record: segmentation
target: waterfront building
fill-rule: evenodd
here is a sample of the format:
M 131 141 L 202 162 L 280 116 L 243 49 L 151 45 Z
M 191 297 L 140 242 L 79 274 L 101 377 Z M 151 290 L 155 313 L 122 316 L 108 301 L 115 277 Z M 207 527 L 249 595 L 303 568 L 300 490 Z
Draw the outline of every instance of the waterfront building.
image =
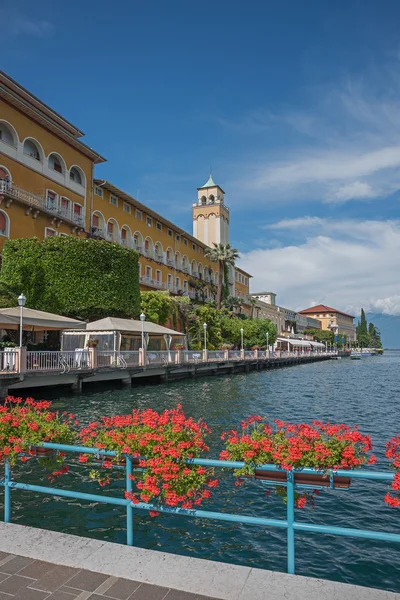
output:
M 300 315 L 304 315 L 311 317 L 320 321 L 322 330 L 330 330 L 334 332 L 334 334 L 339 336 L 346 335 L 349 343 L 352 344 L 356 339 L 356 329 L 354 323 L 354 317 L 344 312 L 322 304 L 305 309 L 299 312 Z
M 259 292 L 253 293 L 249 296 L 258 300 L 254 306 L 254 316 L 263 319 L 269 319 L 277 326 L 278 335 L 285 336 L 293 336 L 295 334 L 303 336 L 305 330 L 310 328 L 317 329 L 321 329 L 321 322 L 316 319 L 296 313 L 294 310 L 283 307 L 276 304 L 276 298 L 277 294 L 272 292 Z
M 0 71 L 0 253 L 6 239 L 30 237 L 44 238 L 60 235 L 97 238 L 120 244 L 139 252 L 141 290 L 168 290 L 173 294 L 196 296 L 196 281 L 206 283 L 202 295 L 208 300 L 216 297 L 219 266 L 205 257 L 206 249 L 216 243 L 229 243 L 229 210 L 224 201 L 225 192 L 210 177 L 206 184 L 198 189 L 198 201 L 193 208 L 193 236 L 109 182 L 94 176 L 94 166 L 107 160 L 81 142 L 82 132 L 4 73 Z M 240 296 L 249 312 L 248 300 L 250 275 L 238 267 L 229 272 L 230 296 Z
M 84 144 L 80 138 L 85 134 L 10 78 L 0 71 L 0 252 L 7 238 L 34 237 L 42 238 L 57 235 L 80 236 L 86 231 L 90 220 L 92 183 L 94 165 L 103 162 L 104 158 Z

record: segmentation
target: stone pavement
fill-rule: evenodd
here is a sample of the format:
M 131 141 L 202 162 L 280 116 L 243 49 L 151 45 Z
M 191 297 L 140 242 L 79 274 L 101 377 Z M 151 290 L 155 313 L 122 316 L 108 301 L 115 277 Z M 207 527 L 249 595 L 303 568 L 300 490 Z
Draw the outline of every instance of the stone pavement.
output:
M 0 600 L 166 600 L 213 600 L 208 597 L 135 581 L 75 568 L 57 565 L 42 561 L 11 554 L 0 552 Z
M 319 579 L 212 561 L 151 550 L 14 524 L 0 522 L 0 600 L 129 600 L 340 600 L 400 600 L 400 594 L 380 590 Z

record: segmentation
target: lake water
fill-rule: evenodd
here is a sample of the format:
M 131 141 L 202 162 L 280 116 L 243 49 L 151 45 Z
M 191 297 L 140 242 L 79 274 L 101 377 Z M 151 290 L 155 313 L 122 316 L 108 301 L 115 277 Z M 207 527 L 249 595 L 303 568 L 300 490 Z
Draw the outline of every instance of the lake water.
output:
M 385 443 L 392 435 L 400 433 L 399 412 L 400 384 L 400 352 L 388 352 L 381 357 L 370 357 L 357 362 L 346 359 L 309 364 L 273 371 L 262 371 L 224 377 L 215 377 L 121 390 L 98 390 L 79 396 L 64 396 L 53 399 L 57 408 L 74 412 L 83 423 L 104 415 L 129 412 L 133 407 L 142 409 L 149 407 L 159 410 L 181 403 L 187 415 L 204 418 L 212 430 L 211 442 L 213 457 L 217 457 L 221 448 L 220 433 L 227 428 L 238 426 L 243 417 L 254 413 L 295 422 L 309 421 L 313 419 L 359 425 L 361 431 L 372 436 L 379 469 L 389 468 L 384 455 Z M 154 519 L 143 513 L 136 513 L 134 524 L 134 544 L 144 548 L 280 571 L 286 571 L 286 535 L 282 530 L 162 515 Z M 400 545 L 310 533 L 296 533 L 296 573 L 400 592 Z M 12 521 L 18 523 L 117 542 L 126 543 L 125 514 L 123 509 L 14 491 Z M 315 509 L 307 508 L 296 512 L 296 518 L 317 523 L 400 532 L 400 509 L 391 509 L 384 504 L 383 499 L 389 484 L 361 481 L 352 483 L 350 490 L 320 492 Z M 213 500 L 204 505 L 204 509 L 216 510 L 285 519 L 285 507 L 279 498 L 265 498 L 265 490 L 259 482 L 249 481 L 241 488 L 234 487 L 232 476 L 224 474 Z M 118 493 L 118 483 L 100 492 L 97 484 L 87 480 L 83 465 L 74 465 L 71 470 L 57 485 L 98 493 Z M 29 465 L 25 467 L 24 480 L 37 481 L 37 466 Z

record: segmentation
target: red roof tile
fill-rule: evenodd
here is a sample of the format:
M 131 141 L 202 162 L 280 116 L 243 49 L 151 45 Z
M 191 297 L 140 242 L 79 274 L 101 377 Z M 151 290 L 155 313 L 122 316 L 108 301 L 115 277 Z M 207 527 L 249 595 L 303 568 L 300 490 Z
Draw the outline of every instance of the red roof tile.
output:
M 306 314 L 327 313 L 335 313 L 343 315 L 351 318 L 354 319 L 355 317 L 344 312 L 325 305 L 320 304 L 320 305 L 315 306 L 298 312 L 301 314 Z

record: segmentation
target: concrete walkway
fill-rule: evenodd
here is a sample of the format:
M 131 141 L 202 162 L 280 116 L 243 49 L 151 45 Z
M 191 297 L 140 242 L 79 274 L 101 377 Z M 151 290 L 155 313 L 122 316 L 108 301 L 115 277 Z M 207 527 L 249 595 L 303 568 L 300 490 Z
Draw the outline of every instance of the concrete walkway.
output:
M 0 600 L 215 600 L 400 600 L 400 594 L 322 580 L 203 560 L 132 547 L 12 524 L 0 523 Z

